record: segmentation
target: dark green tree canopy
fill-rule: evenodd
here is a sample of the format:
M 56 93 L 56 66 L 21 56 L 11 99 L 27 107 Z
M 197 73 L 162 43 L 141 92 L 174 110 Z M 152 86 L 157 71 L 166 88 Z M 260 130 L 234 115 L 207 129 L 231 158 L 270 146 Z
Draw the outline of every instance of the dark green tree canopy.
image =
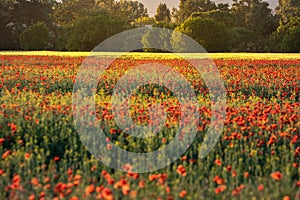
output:
M 300 1 L 298 0 L 278 0 L 279 5 L 276 9 L 278 15 L 279 14 L 281 18 L 282 23 L 288 23 L 289 19 L 289 18 L 296 17 L 300 16 Z
M 224 24 L 221 23 L 209 18 L 193 17 L 188 18 L 183 24 L 175 29 L 175 30 L 183 33 L 189 36 L 195 40 L 201 45 L 209 52 L 220 52 L 227 51 L 231 49 L 231 43 L 230 45 L 231 37 L 230 33 L 229 31 Z
M 216 7 L 215 3 L 209 0 L 180 0 L 179 6 L 179 10 L 175 14 L 178 22 L 183 22 L 194 13 L 197 12 L 203 12 L 210 11 L 216 9 Z
M 272 34 L 271 38 L 270 47 L 272 51 L 279 52 L 300 52 L 300 17 L 291 17 L 286 24 L 282 22 L 280 24 L 276 31 Z
M 137 0 L 0 0 L 0 50 L 29 49 L 38 49 L 42 47 L 55 50 L 89 50 L 104 39 L 122 31 L 141 26 L 149 26 L 180 30 L 189 34 L 200 42 L 210 51 L 239 51 L 262 52 L 270 51 L 283 52 L 289 52 L 298 51 L 299 32 L 297 27 L 300 14 L 300 0 L 279 0 L 279 5 L 276 9 L 276 14 L 269 8 L 269 4 L 263 0 L 233 0 L 231 7 L 227 4 L 216 4 L 214 0 L 180 0 L 178 9 L 173 8 L 172 13 L 165 3 L 159 4 L 154 17 L 149 17 L 145 6 Z M 34 35 L 43 30 L 45 25 L 49 36 L 43 37 L 44 45 L 34 45 L 28 41 L 35 41 L 29 37 L 29 33 Z M 37 37 L 34 44 L 42 40 Z M 146 36 L 143 42 L 147 42 Z
M 168 6 L 164 3 L 160 3 L 157 8 L 155 17 L 154 17 L 156 21 L 161 22 L 170 22 L 171 18 L 170 11 L 167 7 Z
M 116 14 L 120 17 L 123 18 L 127 18 L 128 20 L 128 22 L 134 22 L 136 18 L 137 19 L 141 17 L 148 17 L 147 8 L 141 3 L 137 1 L 127 0 L 120 0 L 115 3 L 114 12 Z
M 47 28 L 46 24 L 42 22 L 38 22 L 38 23 L 33 24 L 24 30 L 20 35 L 20 42 L 22 47 L 26 50 L 42 50 L 48 47 L 49 44 L 48 43 L 50 34 L 50 30 Z
M 56 1 L 50 0 L 0 0 L 0 36 L 1 40 L 0 45 L 0 49 L 20 49 L 19 35 L 23 32 L 25 28 L 40 21 L 45 23 L 48 27 L 52 26 L 52 18 L 51 18 L 53 10 L 52 8 Z
M 84 16 L 80 18 L 68 27 L 67 33 L 65 37 L 66 43 L 66 48 L 69 50 L 75 50 L 90 51 L 100 43 L 109 37 L 113 35 L 123 31 L 126 29 L 125 24 L 123 20 L 119 18 L 111 16 L 109 13 L 98 13 L 92 16 Z

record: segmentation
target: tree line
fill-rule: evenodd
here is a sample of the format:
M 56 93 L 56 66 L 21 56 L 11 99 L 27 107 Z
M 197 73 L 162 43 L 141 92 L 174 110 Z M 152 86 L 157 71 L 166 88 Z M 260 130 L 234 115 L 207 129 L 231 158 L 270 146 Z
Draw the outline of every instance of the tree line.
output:
M 209 52 L 300 52 L 300 0 L 279 0 L 279 5 L 275 11 L 271 10 L 268 3 L 261 0 L 233 0 L 232 5 L 226 4 L 217 4 L 210 0 L 180 0 L 179 8 L 170 10 L 165 3 L 159 4 L 154 17 L 149 17 L 147 10 L 141 2 L 129 0 L 63 0 L 59 1 L 51 0 L 0 0 L 0 50 L 57 50 L 80 51 L 90 51 L 98 44 L 111 36 L 123 31 L 146 25 L 171 29 L 184 33 L 197 41 Z M 147 32 L 142 38 L 142 43 L 146 45 L 150 42 L 151 33 Z M 161 51 L 150 49 L 144 49 L 144 51 Z M 164 34 L 157 36 L 163 40 Z

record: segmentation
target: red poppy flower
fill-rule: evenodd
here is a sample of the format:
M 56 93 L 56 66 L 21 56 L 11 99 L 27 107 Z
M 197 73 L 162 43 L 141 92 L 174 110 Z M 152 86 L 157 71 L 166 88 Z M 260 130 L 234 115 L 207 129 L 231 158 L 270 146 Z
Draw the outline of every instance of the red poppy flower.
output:
M 85 193 L 87 196 L 94 192 L 95 190 L 95 186 L 92 184 L 88 186 L 85 188 Z
M 265 188 L 264 187 L 261 183 L 258 187 L 258 190 L 261 191 Z
M 186 190 L 182 190 L 179 194 L 180 199 L 181 198 L 183 198 L 187 195 L 187 191 Z
M 278 171 L 274 172 L 271 174 L 271 177 L 275 180 L 281 180 L 283 177 L 282 173 Z
M 187 174 L 185 168 L 181 165 L 180 164 L 177 168 L 177 170 L 176 170 L 178 174 L 182 176 L 186 176 Z

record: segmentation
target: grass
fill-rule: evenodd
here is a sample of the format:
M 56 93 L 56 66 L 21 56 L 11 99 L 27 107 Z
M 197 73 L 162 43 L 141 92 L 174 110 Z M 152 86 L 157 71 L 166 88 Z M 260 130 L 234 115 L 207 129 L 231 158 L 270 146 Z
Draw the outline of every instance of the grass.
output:
M 73 53 L 63 53 L 66 57 L 35 56 L 36 55 L 58 55 L 62 52 L 21 52 L 30 56 L 1 56 L 0 70 L 0 199 L 51 199 L 55 200 L 102 199 L 110 200 L 149 199 L 225 200 L 256 199 L 300 199 L 300 131 L 299 94 L 300 60 L 239 60 L 234 58 L 257 58 L 266 59 L 267 54 L 211 54 L 220 58 L 236 59 L 231 61 L 215 60 L 228 92 L 227 110 L 223 133 L 212 151 L 204 159 L 199 159 L 199 152 L 202 142 L 210 123 L 211 108 L 207 89 L 197 73 L 185 61 L 171 60 L 157 60 L 160 64 L 172 67 L 185 77 L 192 85 L 198 97 L 200 112 L 197 136 L 186 153 L 172 164 L 158 171 L 139 174 L 122 172 L 108 168 L 91 155 L 81 140 L 74 125 L 74 108 L 72 103 L 74 80 L 84 57 L 67 57 Z M 117 147 L 133 152 L 149 152 L 163 147 L 171 142 L 180 124 L 181 106 L 167 90 L 162 90 L 154 84 L 140 88 L 130 103 L 130 110 L 133 120 L 139 124 L 149 124 L 148 116 L 158 116 L 155 109 L 149 109 L 149 105 L 158 105 L 162 101 L 167 114 L 167 122 L 157 137 L 142 139 L 130 136 L 120 129 L 113 118 L 111 100 L 114 86 L 123 76 L 135 66 L 144 64 L 145 60 L 121 59 L 108 68 L 98 84 L 99 90 L 95 96 L 96 119 L 109 141 Z M 156 59 L 165 58 L 171 54 L 153 54 L 131 53 L 131 57 L 152 56 Z M 86 106 L 79 110 L 84 117 L 93 113 Z M 7 55 L 16 55 L 20 52 L 12 52 Z M 117 107 L 125 109 L 124 103 Z M 83 53 L 77 52 L 77 56 L 83 56 Z M 103 147 L 110 149 L 110 143 Z M 129 79 L 128 85 L 135 81 Z M 118 55 L 106 53 L 107 56 Z M 278 58 L 276 53 L 272 58 Z M 178 80 L 172 80 L 179 84 Z M 182 91 L 185 87 L 179 87 Z

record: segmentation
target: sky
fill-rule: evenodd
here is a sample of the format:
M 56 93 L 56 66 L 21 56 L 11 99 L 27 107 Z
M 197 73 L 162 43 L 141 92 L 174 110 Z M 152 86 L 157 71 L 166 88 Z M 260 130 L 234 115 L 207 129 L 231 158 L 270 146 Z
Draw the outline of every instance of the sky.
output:
M 154 16 L 156 11 L 156 9 L 160 2 L 161 3 L 166 3 L 169 9 L 172 10 L 172 7 L 176 7 L 176 9 L 179 5 L 179 0 L 137 0 L 140 2 L 144 4 L 144 5 L 148 10 L 148 12 L 150 16 Z M 274 9 L 278 4 L 278 0 L 264 0 L 267 1 L 269 3 L 271 8 Z M 212 0 L 215 1 L 217 3 L 230 3 L 233 1 L 231 0 Z

